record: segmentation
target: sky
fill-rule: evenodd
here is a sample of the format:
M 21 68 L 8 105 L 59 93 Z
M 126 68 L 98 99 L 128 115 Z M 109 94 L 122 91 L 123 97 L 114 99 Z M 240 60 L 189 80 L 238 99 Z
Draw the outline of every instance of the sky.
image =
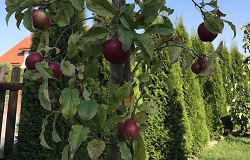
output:
M 226 43 L 226 46 L 229 50 L 232 44 L 237 44 L 240 52 L 248 57 L 250 55 L 248 52 L 244 54 L 243 45 L 243 30 L 240 29 L 241 26 L 247 24 L 250 20 L 250 12 L 249 8 L 250 4 L 250 0 L 219 0 L 218 3 L 221 11 L 227 15 L 225 19 L 233 22 L 236 27 L 237 35 L 233 40 L 233 32 L 229 25 L 225 24 L 223 32 L 217 36 L 213 43 L 216 48 L 220 42 L 223 41 Z M 6 14 L 5 7 L 5 0 L 0 0 L 0 56 L 6 52 L 12 47 L 26 37 L 30 36 L 30 32 L 24 28 L 21 23 L 20 30 L 16 28 L 16 21 L 13 14 L 11 17 L 7 26 L 5 19 Z M 191 31 L 195 31 L 200 23 L 203 21 L 202 17 L 199 11 L 195 7 L 191 0 L 167 0 L 166 6 L 171 8 L 175 10 L 174 13 L 170 16 L 171 22 L 175 23 L 177 17 L 182 16 L 183 18 L 184 24 L 188 32 L 191 34 Z M 92 21 L 87 21 L 86 24 L 92 26 Z M 132 3 L 134 0 L 127 0 L 126 3 Z M 86 17 L 90 17 L 92 13 L 88 12 Z M 202 0 L 194 0 L 198 3 Z M 209 2 L 209 0 L 205 0 L 205 2 Z

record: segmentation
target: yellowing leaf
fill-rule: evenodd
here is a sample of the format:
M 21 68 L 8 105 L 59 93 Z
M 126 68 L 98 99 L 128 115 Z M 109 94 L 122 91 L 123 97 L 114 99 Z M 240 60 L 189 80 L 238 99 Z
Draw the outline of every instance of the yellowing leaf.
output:
M 134 96 L 134 92 L 133 88 L 131 88 L 130 93 L 130 95 L 124 99 L 124 105 L 128 108 L 130 109 L 131 108 Z

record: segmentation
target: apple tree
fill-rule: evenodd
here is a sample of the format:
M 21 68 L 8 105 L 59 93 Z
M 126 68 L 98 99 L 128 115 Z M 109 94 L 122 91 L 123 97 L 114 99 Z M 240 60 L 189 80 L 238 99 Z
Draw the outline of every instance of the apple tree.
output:
M 88 0 L 67 0 L 63 1 L 57 0 L 6 0 L 6 23 L 14 13 L 18 29 L 21 23 L 30 31 L 39 30 L 44 31 L 37 51 L 33 51 L 26 59 L 26 71 L 23 77 L 35 80 L 41 77 L 42 81 L 38 95 L 42 107 L 50 113 L 44 119 L 41 133 L 39 137 L 42 145 L 46 148 L 51 149 L 44 137 L 45 128 L 48 123 L 48 118 L 59 113 L 66 119 L 75 121 L 68 135 L 68 143 L 62 151 L 62 160 L 72 159 L 78 148 L 85 142 L 88 155 L 92 160 L 100 157 L 105 150 L 109 149 L 110 159 L 116 159 L 121 158 L 126 160 L 133 159 L 145 159 L 146 153 L 142 134 L 147 128 L 147 120 L 149 115 L 158 113 L 158 106 L 152 101 L 147 101 L 143 90 L 150 81 L 151 69 L 161 63 L 160 51 L 167 49 L 172 63 L 182 60 L 183 69 L 191 68 L 198 77 L 206 77 L 213 74 L 215 66 L 214 60 L 219 57 L 222 49 L 222 41 L 214 52 L 206 54 L 196 53 L 191 49 L 181 44 L 174 32 L 173 24 L 168 17 L 175 11 L 168 7 L 165 0 L 135 0 L 131 3 L 127 3 L 123 0 Z M 191 0 L 200 13 L 204 20 L 198 28 L 198 34 L 201 40 L 205 42 L 214 40 L 218 34 L 223 32 L 224 23 L 228 24 L 236 35 L 235 27 L 230 21 L 223 19 L 226 15 L 220 11 L 216 0 L 196 2 Z M 58 34 L 58 43 L 64 33 L 69 32 L 77 24 L 92 18 L 96 23 L 86 32 L 79 30 L 75 31 L 68 39 L 67 53 L 62 53 L 56 43 L 52 47 L 49 41 L 49 31 L 55 23 L 60 27 L 70 26 Z M 109 71 L 110 79 L 105 85 L 108 92 L 105 102 L 99 102 L 97 95 L 98 89 L 92 83 L 101 80 L 95 76 L 100 66 L 97 58 L 101 56 L 110 64 Z M 49 91 L 50 81 L 58 82 L 65 77 L 69 79 L 68 86 L 60 90 L 61 95 L 57 97 Z M 71 20 L 75 12 L 84 12 L 85 6 L 97 16 L 85 18 L 78 22 L 72 24 Z M 64 59 L 59 62 L 51 61 L 51 55 L 54 51 Z M 56 143 L 61 139 L 54 128 L 51 136 Z M 58 109 L 53 107 L 50 97 L 53 97 L 60 106 Z M 80 51 L 84 53 L 77 62 L 72 60 Z M 40 52 L 46 52 L 41 58 Z M 106 16 L 111 21 L 104 21 Z M 56 119 L 53 127 L 56 126 Z M 99 94 L 98 96 L 106 96 Z

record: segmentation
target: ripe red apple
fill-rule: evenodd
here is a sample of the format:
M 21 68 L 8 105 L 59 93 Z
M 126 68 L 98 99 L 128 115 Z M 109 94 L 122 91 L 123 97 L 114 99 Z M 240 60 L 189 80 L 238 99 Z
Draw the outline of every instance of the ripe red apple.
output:
M 207 31 L 207 29 L 204 24 L 205 23 L 201 23 L 198 27 L 198 35 L 201 41 L 206 42 L 211 42 L 216 38 L 218 34 L 211 33 L 208 29 Z
M 128 120 L 122 123 L 118 123 L 118 134 L 121 138 L 129 140 L 133 140 L 137 138 L 139 135 L 139 127 L 132 119 L 128 119 Z
M 61 65 L 57 62 L 49 62 L 48 65 L 49 67 L 52 71 L 54 75 L 57 79 L 60 79 L 62 74 L 62 70 Z
M 45 30 L 50 28 L 51 24 L 51 18 L 43 11 L 42 10 L 34 9 L 32 12 L 32 23 L 33 27 L 41 30 Z
M 122 48 L 122 44 L 119 40 L 118 38 L 112 38 L 103 43 L 103 52 L 105 59 L 111 63 L 116 64 L 124 64 L 129 58 L 131 53 L 130 51 L 124 52 Z
M 204 57 L 202 57 L 197 60 L 197 61 L 200 65 L 200 69 L 202 70 L 206 69 L 208 65 L 208 60 Z
M 191 70 L 196 74 L 200 73 L 201 72 L 200 65 L 198 62 L 194 62 L 191 67 Z
M 44 58 L 43 57 L 41 53 L 37 52 L 33 52 L 27 56 L 25 61 L 25 65 L 28 69 L 33 70 L 37 69 L 35 67 L 35 65 L 38 61 L 39 62 L 43 61 Z

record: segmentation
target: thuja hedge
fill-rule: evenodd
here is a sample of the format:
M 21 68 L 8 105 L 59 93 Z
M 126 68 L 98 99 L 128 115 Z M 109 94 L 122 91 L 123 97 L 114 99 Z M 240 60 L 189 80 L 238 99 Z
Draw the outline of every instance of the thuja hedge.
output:
M 144 137 L 147 149 L 148 158 L 153 159 L 187 159 L 191 152 L 191 144 L 193 139 L 185 105 L 183 91 L 181 81 L 181 68 L 179 67 L 180 63 L 171 66 L 170 62 L 167 58 L 161 65 L 162 65 L 159 72 L 152 72 L 155 73 L 151 75 L 152 81 L 152 85 L 145 89 L 147 93 L 152 96 L 151 98 L 157 103 L 160 109 L 160 114 L 150 117 L 148 130 L 145 133 Z M 164 56 L 168 53 L 163 53 Z

